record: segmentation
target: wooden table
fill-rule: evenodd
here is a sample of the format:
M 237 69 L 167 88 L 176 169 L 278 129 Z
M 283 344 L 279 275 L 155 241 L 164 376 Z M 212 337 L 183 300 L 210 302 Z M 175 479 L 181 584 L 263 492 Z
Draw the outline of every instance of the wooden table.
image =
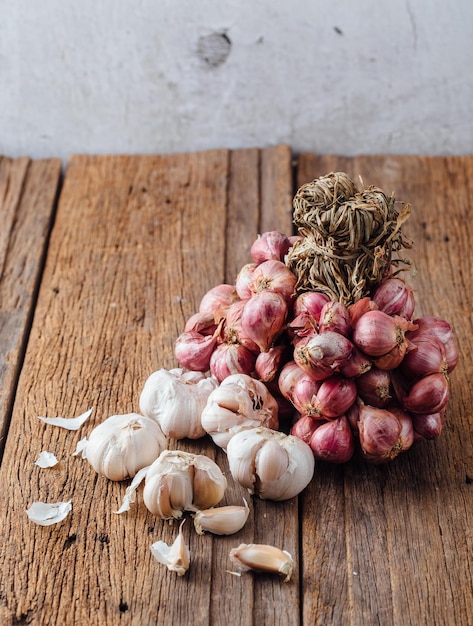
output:
M 0 624 L 79 624 L 106 625 L 205 624 L 442 625 L 473 625 L 473 520 L 472 353 L 473 261 L 472 240 L 473 157 L 367 156 L 348 158 L 302 154 L 295 161 L 287 145 L 272 148 L 148 156 L 72 156 L 62 178 L 59 160 L 0 159 L 0 426 L 2 461 Z M 188 573 L 180 579 L 156 562 L 149 551 L 152 541 L 174 539 L 177 527 L 155 519 L 144 507 L 140 493 L 130 512 L 116 516 L 127 483 L 113 483 L 96 475 L 86 461 L 72 455 L 78 441 L 108 415 L 137 411 L 140 391 L 151 371 L 176 366 L 172 344 L 207 289 L 221 282 L 233 282 L 257 234 L 266 230 L 292 231 L 291 201 L 296 186 L 334 170 L 343 170 L 412 204 L 413 212 L 405 232 L 415 240 L 417 314 L 440 315 L 454 324 L 459 339 L 460 362 L 452 377 L 447 426 L 439 439 L 421 444 L 384 466 L 374 466 L 357 459 L 343 466 L 317 464 L 314 480 L 300 497 L 280 504 L 252 498 L 249 522 L 238 535 L 226 538 L 196 535 L 189 521 L 184 529 L 193 559 Z M 243 541 L 276 544 L 292 553 L 297 563 L 293 577 L 287 584 L 276 576 L 230 574 L 229 550 Z M 35 501 L 55 502 L 72 499 L 72 513 L 60 524 L 42 528 L 28 520 L 25 510 Z M 75 416 L 93 407 L 91 419 L 76 433 L 43 424 L 36 416 Z M 225 455 L 207 439 L 174 443 L 175 447 L 210 455 L 228 472 Z M 61 462 L 50 470 L 34 465 L 41 450 L 53 451 Z M 224 503 L 239 503 L 245 491 L 230 480 Z

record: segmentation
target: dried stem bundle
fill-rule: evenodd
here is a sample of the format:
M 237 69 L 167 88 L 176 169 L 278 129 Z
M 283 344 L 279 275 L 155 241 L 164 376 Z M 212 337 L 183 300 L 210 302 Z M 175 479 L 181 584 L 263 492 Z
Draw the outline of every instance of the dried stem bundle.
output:
M 297 278 L 296 292 L 321 291 L 331 299 L 349 305 L 367 295 L 391 270 L 393 265 L 410 265 L 407 259 L 393 259 L 392 253 L 413 246 L 403 235 L 400 228 L 410 215 L 410 205 L 403 204 L 400 211 L 396 210 L 394 196 L 388 197 L 379 187 L 371 186 L 360 191 L 348 175 L 342 172 L 332 172 L 300 187 L 293 200 L 293 219 L 302 238 L 289 252 L 286 262 Z

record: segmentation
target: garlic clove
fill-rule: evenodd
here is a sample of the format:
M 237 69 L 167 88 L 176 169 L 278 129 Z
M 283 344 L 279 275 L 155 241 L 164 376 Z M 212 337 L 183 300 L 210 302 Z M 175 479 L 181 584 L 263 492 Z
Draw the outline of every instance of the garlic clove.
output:
M 283 582 L 288 582 L 291 578 L 294 565 L 293 559 L 290 553 L 274 546 L 263 544 L 243 544 L 231 550 L 229 555 L 232 562 L 240 571 L 244 571 L 253 570 L 257 572 L 272 573 L 276 573 L 281 574 L 285 577 Z
M 227 455 L 230 471 L 233 478 L 236 482 L 247 489 L 251 495 L 255 493 L 255 486 L 257 478 L 256 471 L 256 455 L 264 442 L 264 438 L 258 433 L 258 429 L 249 429 L 239 432 L 231 439 L 227 448 Z
M 201 508 L 209 508 L 217 504 L 223 497 L 227 484 L 226 479 L 217 464 L 208 457 L 176 450 L 175 451 L 165 450 L 149 468 L 143 493 L 143 501 L 150 512 L 164 519 L 177 518 L 182 517 L 183 511 L 195 511 Z
M 185 523 L 185 519 L 180 525 L 179 532 L 177 537 L 171 546 L 167 545 L 164 541 L 157 541 L 151 545 L 151 551 L 153 555 L 159 563 L 166 565 L 168 570 L 176 572 L 178 576 L 183 576 L 189 568 L 190 562 L 190 552 L 188 547 L 184 540 L 182 530 L 183 524 Z
M 193 495 L 193 475 L 192 468 L 189 468 L 189 471 L 181 472 L 172 472 L 166 475 L 164 479 L 165 489 L 169 490 L 169 502 L 172 509 L 181 511 L 182 510 L 187 510 L 192 507 Z
M 245 506 L 238 506 L 232 505 L 214 508 L 198 511 L 194 517 L 194 523 L 197 534 L 204 534 L 204 532 L 210 532 L 217 535 L 227 535 L 234 534 L 243 528 L 249 516 L 249 507 L 244 499 Z
M 223 498 L 225 490 L 227 486 L 227 480 L 218 467 L 212 460 L 203 455 L 197 455 L 194 462 L 193 497 L 193 506 L 198 509 L 205 509 L 218 503 Z
M 287 453 L 276 441 L 268 440 L 259 448 L 256 454 L 256 465 L 258 468 L 258 477 L 261 483 L 266 483 L 279 480 L 288 469 L 289 461 Z

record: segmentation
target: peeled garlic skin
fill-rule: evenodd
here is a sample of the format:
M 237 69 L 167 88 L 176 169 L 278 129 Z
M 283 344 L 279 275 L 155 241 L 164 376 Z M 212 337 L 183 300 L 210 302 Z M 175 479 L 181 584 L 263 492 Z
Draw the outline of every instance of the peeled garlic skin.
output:
M 296 437 L 266 428 L 252 428 L 237 433 L 230 441 L 227 448 L 227 455 L 231 474 L 237 482 L 248 489 L 250 493 L 257 495 L 261 498 L 279 501 L 289 499 L 299 494 L 309 483 L 313 476 L 315 463 L 313 454 L 308 444 Z
M 183 511 L 194 511 L 215 506 L 223 498 L 227 483 L 226 479 L 217 464 L 208 457 L 178 450 L 165 450 L 150 467 L 147 473 L 143 496 L 144 503 L 150 512 L 163 519 L 178 518 L 182 516 Z
M 135 476 L 137 471 L 153 462 L 165 448 L 167 444 L 166 438 L 158 424 L 153 419 L 133 413 L 128 414 L 111 416 L 94 428 L 89 437 L 86 449 L 86 457 L 96 472 L 114 481 L 120 481 Z

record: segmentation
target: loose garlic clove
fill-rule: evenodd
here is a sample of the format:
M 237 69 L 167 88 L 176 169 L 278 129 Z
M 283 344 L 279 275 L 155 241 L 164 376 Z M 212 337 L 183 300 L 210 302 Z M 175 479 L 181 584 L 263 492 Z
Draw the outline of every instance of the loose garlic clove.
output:
M 209 396 L 201 417 L 202 426 L 217 445 L 225 449 L 232 436 L 244 429 L 260 426 L 277 429 L 279 424 L 278 419 L 278 404 L 263 383 L 245 374 L 233 374 L 223 380 L 218 388 L 211 392 Z
M 217 464 L 208 457 L 177 450 L 165 450 L 150 467 L 147 473 L 143 496 L 144 503 L 150 512 L 163 519 L 178 518 L 182 517 L 183 511 L 195 511 L 215 506 L 223 497 L 227 484 L 226 479 Z
M 163 541 L 157 541 L 151 545 L 151 551 L 156 560 L 162 564 L 166 565 L 168 570 L 176 572 L 178 576 L 183 576 L 189 568 L 190 562 L 190 551 L 184 540 L 182 530 L 183 524 L 186 523 L 184 519 L 179 528 L 179 535 L 170 547 Z
M 201 423 L 201 413 L 207 402 L 208 396 L 217 386 L 217 381 L 211 377 L 206 377 L 203 373 L 194 371 L 186 372 L 179 367 L 171 370 L 161 369 L 151 374 L 146 381 L 139 400 L 140 409 L 142 413 L 158 422 L 166 436 L 176 439 L 188 438 L 193 439 L 203 437 L 206 433 Z
M 248 489 L 251 494 L 257 494 L 261 499 L 279 500 L 287 500 L 299 494 L 309 483 L 313 476 L 315 463 L 313 454 L 309 445 L 297 437 L 265 428 L 246 429 L 238 433 L 230 440 L 227 449 L 227 455 L 231 474 L 235 481 Z
M 92 430 L 85 448 L 85 456 L 96 472 L 114 481 L 120 481 L 135 476 L 138 470 L 152 463 L 166 447 L 167 441 L 159 425 L 153 419 L 133 413 L 128 414 L 111 416 Z
M 237 569 L 241 571 L 253 570 L 258 572 L 271 573 L 278 573 L 285 576 L 284 582 L 288 582 L 291 578 L 294 565 L 293 559 L 290 553 L 274 546 L 262 544 L 241 544 L 236 548 L 232 549 L 230 553 L 230 559 Z
M 248 519 L 249 511 L 248 505 L 244 499 L 245 506 L 236 506 L 232 505 L 214 508 L 198 511 L 194 517 L 194 523 L 197 534 L 204 534 L 204 532 L 210 532 L 217 535 L 228 535 L 233 534 L 242 529 Z

